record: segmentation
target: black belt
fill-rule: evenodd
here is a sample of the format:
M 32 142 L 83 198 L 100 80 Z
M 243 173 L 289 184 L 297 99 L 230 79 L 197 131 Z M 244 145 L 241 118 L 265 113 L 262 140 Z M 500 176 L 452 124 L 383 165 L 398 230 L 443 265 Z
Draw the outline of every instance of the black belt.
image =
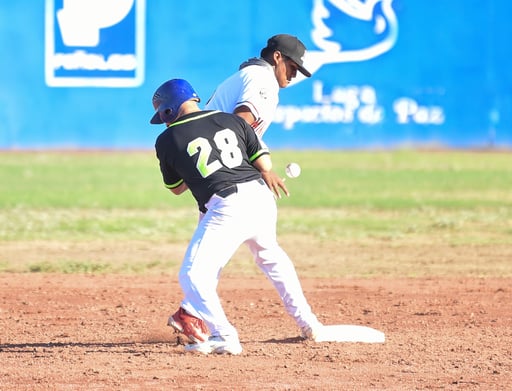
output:
M 232 194 L 237 193 L 238 189 L 236 184 L 233 184 L 215 193 L 218 196 L 222 198 L 225 198 Z
M 238 189 L 237 184 L 233 184 L 216 192 L 215 194 L 221 198 L 225 198 L 233 194 L 238 192 Z M 263 179 L 259 178 L 258 180 L 257 178 L 257 182 L 262 185 L 266 185 Z
M 233 194 L 238 192 L 238 189 L 237 184 L 233 184 L 216 192 L 215 194 L 220 197 L 225 198 Z M 204 206 L 202 206 L 199 208 L 202 213 L 206 213 L 208 209 Z M 257 182 L 262 185 L 266 185 L 263 179 L 259 178 Z

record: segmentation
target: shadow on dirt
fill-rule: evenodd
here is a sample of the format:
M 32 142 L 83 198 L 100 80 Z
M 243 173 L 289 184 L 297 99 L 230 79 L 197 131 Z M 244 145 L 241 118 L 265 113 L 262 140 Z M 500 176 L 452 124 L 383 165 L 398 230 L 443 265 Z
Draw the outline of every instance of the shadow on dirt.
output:
M 98 351 L 102 348 L 112 350 L 110 349 L 123 348 L 123 352 L 130 352 L 128 348 L 132 347 L 134 348 L 133 352 L 140 352 L 140 346 L 150 346 L 154 347 L 155 345 L 176 346 L 176 342 L 170 343 L 167 341 L 150 341 L 144 342 L 140 342 L 104 343 L 97 343 L 93 342 L 89 343 L 81 342 L 61 342 L 39 343 L 29 343 L 7 344 L 0 344 L 0 352 L 33 353 L 41 349 L 70 348 L 88 348 L 95 351 Z

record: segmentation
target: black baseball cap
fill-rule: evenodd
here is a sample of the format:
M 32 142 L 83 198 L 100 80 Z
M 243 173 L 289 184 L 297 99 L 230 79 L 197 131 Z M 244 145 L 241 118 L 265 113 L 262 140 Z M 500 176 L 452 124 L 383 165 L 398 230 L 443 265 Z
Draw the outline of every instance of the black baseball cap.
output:
M 303 75 L 307 77 L 311 77 L 311 73 L 304 68 L 303 64 L 305 51 L 306 51 L 305 45 L 296 37 L 291 35 L 285 34 L 278 34 L 268 39 L 266 48 L 262 49 L 262 53 L 265 51 L 280 51 L 284 55 L 288 57 L 298 65 L 298 69 Z

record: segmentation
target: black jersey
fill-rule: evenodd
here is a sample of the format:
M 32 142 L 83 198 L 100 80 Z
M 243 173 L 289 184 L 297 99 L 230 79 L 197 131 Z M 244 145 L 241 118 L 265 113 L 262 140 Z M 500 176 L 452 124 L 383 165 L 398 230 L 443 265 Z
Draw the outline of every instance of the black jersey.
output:
M 200 208 L 206 204 L 213 194 L 233 184 L 242 183 L 261 178 L 261 173 L 250 163 L 264 154 L 269 154 L 268 149 L 261 144 L 253 129 L 241 118 L 235 115 L 216 111 L 199 111 L 181 117 L 158 136 L 155 147 L 165 185 L 170 189 L 175 188 L 185 182 L 197 201 Z

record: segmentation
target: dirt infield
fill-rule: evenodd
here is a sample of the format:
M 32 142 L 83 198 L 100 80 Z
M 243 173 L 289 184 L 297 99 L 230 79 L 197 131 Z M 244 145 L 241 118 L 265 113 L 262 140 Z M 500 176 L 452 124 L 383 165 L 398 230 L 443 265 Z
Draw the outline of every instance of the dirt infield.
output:
M 251 390 L 407 390 L 431 389 L 502 390 L 512 389 L 512 279 L 445 278 L 423 279 L 302 279 L 305 292 L 319 318 L 326 324 L 338 323 L 368 325 L 386 332 L 387 341 L 383 344 L 336 343 L 314 343 L 302 341 L 292 320 L 285 314 L 275 291 L 262 275 L 248 278 L 224 277 L 219 288 L 228 315 L 239 330 L 244 350 L 241 356 L 203 356 L 184 353 L 181 339 L 166 326 L 167 315 L 176 308 L 181 295 L 175 278 L 168 276 L 0 274 L 0 390 L 158 390 L 181 389 L 208 390 L 218 389 Z

